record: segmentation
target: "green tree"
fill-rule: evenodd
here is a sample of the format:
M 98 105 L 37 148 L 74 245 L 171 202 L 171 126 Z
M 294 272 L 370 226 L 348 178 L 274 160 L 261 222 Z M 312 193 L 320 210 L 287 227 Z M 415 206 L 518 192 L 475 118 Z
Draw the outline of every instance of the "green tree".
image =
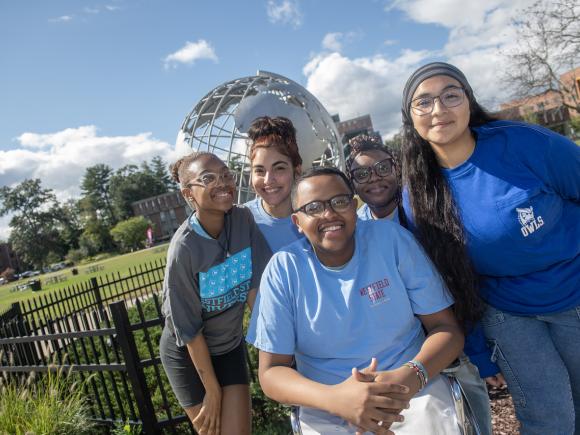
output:
M 163 183 L 159 180 L 150 172 L 141 170 L 136 165 L 127 165 L 117 170 L 111 177 L 109 184 L 109 189 L 112 205 L 116 216 L 122 219 L 126 219 L 133 215 L 131 204 L 136 201 L 167 192 L 167 190 Z
M 154 175 L 157 179 L 161 181 L 168 191 L 177 190 L 180 188 L 172 179 L 169 173 L 167 164 L 160 156 L 156 156 L 152 158 L 150 167 Z
M 0 187 L 0 217 L 11 213 L 12 217 L 9 224 L 11 231 L 9 241 L 14 249 L 25 263 L 39 268 L 46 265 L 46 257 L 50 251 L 63 258 L 69 247 L 67 241 L 63 237 L 62 230 L 67 224 L 67 219 L 63 215 L 63 209 L 58 203 L 52 190 L 43 188 L 39 179 L 28 179 L 13 188 L 6 186 Z
M 118 219 L 115 215 L 110 195 L 110 188 L 109 184 L 113 172 L 112 168 L 104 164 L 98 164 L 91 167 L 87 168 L 81 183 L 81 190 L 83 195 L 82 200 L 83 209 L 94 214 L 96 218 L 111 226 L 117 223 Z
M 123 251 L 127 251 L 137 249 L 144 247 L 146 238 L 146 230 L 152 225 L 150 221 L 141 216 L 138 216 L 119 222 L 110 232 L 114 240 L 120 247 Z

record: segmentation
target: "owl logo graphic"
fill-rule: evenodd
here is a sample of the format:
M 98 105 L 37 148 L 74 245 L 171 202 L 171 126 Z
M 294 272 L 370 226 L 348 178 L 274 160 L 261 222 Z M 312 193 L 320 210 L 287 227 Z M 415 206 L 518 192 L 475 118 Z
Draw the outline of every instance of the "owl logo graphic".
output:
M 516 212 L 518 213 L 518 220 L 522 227 L 528 224 L 534 220 L 533 206 L 532 208 L 531 206 L 527 208 L 516 208 Z

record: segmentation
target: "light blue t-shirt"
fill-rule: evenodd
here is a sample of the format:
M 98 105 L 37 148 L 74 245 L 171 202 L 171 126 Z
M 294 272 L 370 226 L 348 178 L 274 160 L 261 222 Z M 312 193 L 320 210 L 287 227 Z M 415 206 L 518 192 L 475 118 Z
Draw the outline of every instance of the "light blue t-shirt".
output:
M 332 270 L 321 264 L 306 239 L 295 242 L 273 256 L 263 274 L 247 337 L 247 341 L 263 351 L 295 356 L 298 371 L 309 379 L 326 384 L 338 384 L 350 376 L 353 367 L 365 368 L 373 357 L 377 357 L 380 370 L 392 369 L 415 357 L 425 339 L 421 324 L 415 314 L 431 314 L 449 307 L 453 302 L 434 268 L 410 233 L 396 224 L 386 220 L 375 221 L 358 221 L 355 233 L 355 251 L 351 260 L 341 270 Z
M 360 219 L 364 221 L 369 220 L 378 220 L 373 216 L 370 208 L 366 202 L 360 207 L 359 207 L 357 211 L 357 215 Z M 384 218 L 382 219 L 387 219 L 392 221 L 396 223 L 400 223 L 398 213 L 398 206 L 392 213 Z
M 283 218 L 276 218 L 269 215 L 264 209 L 260 198 L 256 197 L 255 199 L 244 204 L 251 211 L 258 226 L 268 243 L 272 252 L 276 252 L 285 246 L 303 237 L 291 220 L 290 216 Z

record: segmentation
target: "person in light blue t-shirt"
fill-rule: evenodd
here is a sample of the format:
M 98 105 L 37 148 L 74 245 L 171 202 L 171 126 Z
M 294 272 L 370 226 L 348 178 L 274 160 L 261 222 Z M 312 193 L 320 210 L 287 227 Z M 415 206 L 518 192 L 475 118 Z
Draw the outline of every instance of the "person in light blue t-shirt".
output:
M 422 66 L 409 77 L 403 95 L 403 172 L 408 193 L 404 199 L 417 236 L 443 275 L 451 276 L 462 269 L 462 276 L 478 278 L 479 293 L 486 304 L 481 323 L 495 362 L 504 376 L 513 399 L 522 434 L 580 434 L 580 148 L 569 139 L 539 126 L 517 122 L 493 120 L 476 101 L 473 91 L 464 74 L 451 64 L 436 62 Z
M 318 168 L 300 177 L 294 189 L 292 219 L 307 238 L 295 242 L 274 255 L 263 274 L 246 341 L 259 348 L 259 379 L 265 394 L 276 401 L 300 406 L 299 425 L 302 433 L 315 434 L 365 432 L 386 433 L 389 426 L 398 434 L 457 434 L 459 430 L 449 387 L 438 373 L 458 356 L 463 346 L 463 336 L 450 308 L 453 302 L 436 271 L 410 233 L 389 221 L 357 221 L 352 189 L 345 174 L 333 168 Z M 359 372 L 368 367 L 366 375 Z
M 251 183 L 257 197 L 245 204 L 251 211 L 257 224 L 267 241 L 273 253 L 302 237 L 297 228 L 292 222 L 290 216 L 292 210 L 290 194 L 294 180 L 301 172 L 302 159 L 299 154 L 295 130 L 291 121 L 283 117 L 260 117 L 253 121 L 248 131 L 250 145 Z

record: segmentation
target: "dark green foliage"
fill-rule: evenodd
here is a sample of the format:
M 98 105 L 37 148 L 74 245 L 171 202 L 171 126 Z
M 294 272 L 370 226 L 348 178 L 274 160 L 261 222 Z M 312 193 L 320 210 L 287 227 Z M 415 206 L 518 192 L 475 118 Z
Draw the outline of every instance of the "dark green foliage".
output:
M 9 225 L 11 229 L 10 241 L 13 248 L 24 262 L 36 268 L 40 268 L 47 264 L 46 256 L 51 252 L 58 258 L 63 258 L 69 249 L 77 247 L 77 238 L 80 231 L 80 225 L 74 210 L 74 203 L 59 204 L 52 190 L 43 188 L 39 179 L 27 179 L 13 188 L 6 186 L 0 187 L 0 217 L 10 213 L 12 217 Z
M 123 252 L 130 251 L 142 248 L 144 247 L 146 238 L 146 231 L 153 224 L 142 216 L 137 216 L 118 223 L 110 232 L 114 240 Z
M 109 181 L 109 190 L 113 209 L 115 214 L 120 221 L 133 215 L 131 204 L 136 201 L 167 192 L 167 189 L 161 180 L 157 179 L 155 175 L 149 170 L 140 170 L 136 165 L 126 165 L 116 171 Z

